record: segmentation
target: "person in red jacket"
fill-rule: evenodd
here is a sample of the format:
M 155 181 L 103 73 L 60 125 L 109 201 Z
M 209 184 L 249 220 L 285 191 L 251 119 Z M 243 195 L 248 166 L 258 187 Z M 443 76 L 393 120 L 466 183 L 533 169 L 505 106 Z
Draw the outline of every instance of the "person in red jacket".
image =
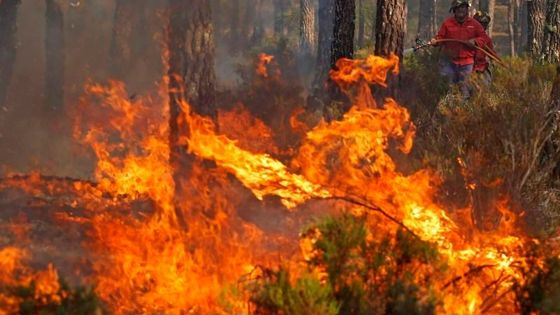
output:
M 470 4 L 468 0 L 453 0 L 450 10 L 454 15 L 445 20 L 441 26 L 436 36 L 429 42 L 435 45 L 441 46 L 445 57 L 441 61 L 441 73 L 450 82 L 458 85 L 465 98 L 469 98 L 471 94 L 470 87 L 465 82 L 473 70 L 476 46 L 485 47 L 490 41 L 490 39 L 479 22 L 469 16 L 468 11 Z
M 487 55 L 481 51 L 477 50 L 475 54 L 474 61 L 473 71 L 481 75 L 485 81 L 489 83 L 491 80 L 491 73 L 489 68 L 489 64 Z M 479 22 L 482 26 L 485 31 L 486 31 L 491 21 L 491 17 L 485 12 L 481 11 L 477 11 L 474 15 L 473 18 Z M 496 55 L 492 41 L 489 41 L 484 48 L 490 52 Z

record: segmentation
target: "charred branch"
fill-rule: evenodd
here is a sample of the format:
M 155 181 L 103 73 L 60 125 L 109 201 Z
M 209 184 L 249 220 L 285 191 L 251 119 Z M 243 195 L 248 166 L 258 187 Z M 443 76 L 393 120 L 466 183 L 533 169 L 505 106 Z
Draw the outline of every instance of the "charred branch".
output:
M 329 199 L 335 200 L 339 200 L 347 202 L 355 205 L 360 206 L 372 211 L 380 213 L 383 216 L 393 222 L 406 231 L 415 237 L 415 238 L 420 239 L 418 235 L 411 230 L 403 223 L 396 218 L 391 215 L 380 207 L 373 205 L 369 204 L 366 202 L 361 201 L 349 196 L 336 196 Z

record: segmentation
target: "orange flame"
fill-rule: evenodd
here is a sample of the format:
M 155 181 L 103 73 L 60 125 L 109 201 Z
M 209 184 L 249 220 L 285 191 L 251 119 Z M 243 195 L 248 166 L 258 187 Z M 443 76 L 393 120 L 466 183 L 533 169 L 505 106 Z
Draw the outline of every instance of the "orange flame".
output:
M 256 67 L 256 74 L 266 78 L 269 76 L 268 72 L 267 67 L 272 61 L 274 58 L 274 56 L 263 53 L 258 54 L 259 61 Z
M 237 212 L 243 190 L 230 181 L 226 173 L 231 173 L 260 200 L 268 195 L 277 196 L 289 209 L 313 199 L 342 199 L 372 206 L 400 222 L 421 239 L 435 243 L 448 262 L 449 270 L 438 289 L 444 297 L 441 313 L 470 314 L 491 310 L 512 311 L 511 295 L 506 294 L 512 279 L 522 277 L 513 265 L 524 261 L 518 252 L 525 237 L 515 230 L 513 217 L 507 207 L 507 197 L 497 203 L 505 224 L 493 234 L 483 234 L 468 226 L 456 224 L 460 212 L 449 214 L 433 200 L 437 186 L 441 181 L 432 170 L 422 169 L 410 174 L 402 173 L 389 152 L 394 144 L 405 154 L 411 150 L 415 133 L 408 111 L 389 98 L 379 108 L 374 102 L 367 84 L 384 85 L 388 71 L 398 72 L 398 57 L 392 56 L 388 59 L 372 56 L 364 60 L 340 60 L 330 77 L 351 97 L 354 107 L 339 121 L 323 122 L 307 132 L 292 161 L 284 163 L 265 153 L 275 149 L 274 144 L 252 145 L 249 140 L 232 140 L 251 124 L 267 140 L 272 138 L 263 122 L 251 119 L 239 109 L 230 115 L 246 118 L 241 128 L 229 128 L 226 134 L 218 134 L 213 120 L 194 114 L 186 102 L 181 103 L 182 114 L 180 121 L 188 132 L 181 136 L 190 154 L 215 162 L 218 168 L 205 168 L 199 160 L 194 161 L 190 175 L 181 186 L 174 181 L 174 168 L 169 164 L 168 92 L 164 83 L 158 95 L 147 97 L 130 97 L 122 83 L 112 82 L 107 86 L 89 84 L 80 106 L 81 115 L 76 115 L 75 136 L 91 147 L 98 160 L 96 173 L 97 187 L 77 182 L 73 186 L 87 200 L 115 205 L 117 199 L 137 200 L 145 198 L 153 202 L 155 216 L 132 208 L 127 215 L 99 210 L 87 223 L 91 225 L 89 247 L 94 253 L 93 279 L 98 293 L 116 314 L 135 313 L 208 313 L 221 311 L 218 298 L 225 285 L 233 283 L 255 266 L 274 262 L 290 254 L 282 254 L 282 245 L 298 246 L 294 241 L 281 239 L 240 218 Z M 19 268 L 24 252 L 8 248 L 0 251 L 0 269 L 12 271 Z M 51 298 L 57 274 L 50 266 L 46 273 L 39 277 L 41 297 Z M 484 286 L 504 276 L 508 279 L 499 283 L 495 294 L 505 294 L 504 302 L 495 302 L 492 309 Z M 266 66 L 273 58 L 263 54 L 256 72 L 267 77 Z M 223 113 L 219 119 L 220 129 L 236 120 Z M 310 244 L 302 242 L 303 259 L 311 257 Z M 238 313 L 247 312 L 241 299 L 231 309 Z M 177 224 L 176 213 L 185 215 L 186 229 Z M 0 294 L 0 305 L 14 306 L 17 301 L 5 300 Z M 278 244 L 279 253 L 262 244 Z M 379 234 L 393 228 L 380 224 Z M 357 84 L 359 88 L 355 97 L 349 90 Z M 11 280 L 0 273 L 0 282 Z M 40 181 L 39 175 L 31 177 L 30 181 Z M 188 188 L 178 193 L 179 186 Z

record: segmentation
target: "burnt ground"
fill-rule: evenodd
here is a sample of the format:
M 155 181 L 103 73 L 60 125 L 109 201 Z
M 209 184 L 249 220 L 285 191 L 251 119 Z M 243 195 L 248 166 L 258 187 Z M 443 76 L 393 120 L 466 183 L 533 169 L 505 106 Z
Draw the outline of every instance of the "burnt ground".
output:
M 91 264 L 92 258 L 87 246 L 88 235 L 91 225 L 90 220 L 97 213 L 110 213 L 115 216 L 146 218 L 155 212 L 155 204 L 149 199 L 132 200 L 126 196 L 112 196 L 98 189 L 95 183 L 71 178 L 51 177 L 35 175 L 24 175 L 0 179 L 0 248 L 12 246 L 27 250 L 29 255 L 24 263 L 34 270 L 44 270 L 50 263 L 56 268 L 60 276 L 72 286 L 89 284 L 85 281 L 92 272 Z M 263 201 L 259 201 L 238 182 L 234 181 L 233 185 L 237 185 L 242 196 L 238 215 L 241 220 L 252 223 L 268 234 L 280 235 L 285 239 L 296 240 L 301 228 L 317 217 L 336 212 L 336 208 L 331 201 L 312 201 L 296 209 L 286 210 L 277 198 L 267 198 Z M 278 244 L 262 245 L 274 248 Z
M 153 211 L 153 204 L 148 200 L 128 202 L 124 196 L 118 197 L 110 196 L 99 191 L 94 183 L 67 178 L 27 176 L 0 179 L 0 248 L 13 246 L 27 250 L 29 255 L 26 265 L 35 270 L 44 270 L 51 262 L 62 277 L 72 285 L 81 285 L 85 276 L 91 273 L 90 265 L 90 258 L 85 243 L 90 225 L 89 220 L 98 211 L 109 211 L 126 215 L 148 214 Z

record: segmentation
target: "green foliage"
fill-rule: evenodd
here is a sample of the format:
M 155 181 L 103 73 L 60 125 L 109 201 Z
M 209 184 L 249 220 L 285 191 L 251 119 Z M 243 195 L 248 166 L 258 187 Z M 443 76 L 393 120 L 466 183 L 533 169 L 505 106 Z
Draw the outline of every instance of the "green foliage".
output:
M 289 279 L 289 273 L 282 269 L 276 272 L 272 271 L 266 279 L 256 291 L 251 300 L 257 307 L 256 314 L 282 314 L 305 315 L 318 314 L 333 315 L 338 313 L 339 306 L 337 301 L 333 298 L 333 291 L 329 285 L 322 285 L 319 280 L 307 275 L 300 278 L 292 285 Z
M 437 251 L 432 245 L 422 241 L 405 231 L 397 231 L 395 235 L 386 237 L 376 242 L 371 236 L 371 231 L 364 218 L 357 218 L 351 215 L 345 214 L 339 217 L 328 217 L 309 228 L 303 233 L 304 237 L 316 239 L 313 246 L 314 257 L 306 262 L 310 270 L 323 270 L 327 273 L 324 279 L 314 279 L 308 274 L 293 283 L 289 280 L 288 272 L 282 268 L 278 271 L 270 271 L 271 276 L 253 286 L 253 301 L 258 309 L 257 314 L 265 313 L 280 314 L 434 314 L 438 300 L 431 290 L 431 279 L 428 275 L 443 270 Z M 320 308 L 323 312 L 316 312 Z
M 433 49 L 431 50 L 423 50 L 404 56 L 403 65 L 401 71 L 401 79 L 400 86 L 403 87 L 399 92 L 398 97 L 398 101 L 409 109 L 415 122 L 420 129 L 432 123 L 434 113 L 439 100 L 445 96 L 449 89 L 444 79 L 441 77 L 438 63 L 439 57 L 439 53 Z
M 35 282 L 31 282 L 28 286 L 22 286 L 7 288 L 6 290 L 9 294 L 20 301 L 19 306 L 19 314 L 23 315 L 42 314 L 75 314 L 79 315 L 102 314 L 108 314 L 101 301 L 96 295 L 92 288 L 79 287 L 72 289 L 64 280 L 59 280 L 60 287 L 56 295 L 60 300 L 44 297 L 36 297 L 36 286 Z
M 417 101 L 411 101 L 411 110 L 418 129 L 415 153 L 418 158 L 440 172 L 445 180 L 444 190 L 462 191 L 453 202 L 460 206 L 468 202 L 467 198 L 482 199 L 477 197 L 477 190 L 469 194 L 465 189 L 466 183 L 473 183 L 481 189 L 480 194 L 486 194 L 490 189 L 494 195 L 506 194 L 514 198 L 514 203 L 531 212 L 529 226 L 537 226 L 540 232 L 553 230 L 560 220 L 558 176 L 555 171 L 560 154 L 559 116 L 551 101 L 551 83 L 554 77 L 554 66 L 536 64 L 527 59 L 513 58 L 505 60 L 508 67 L 494 67 L 492 84 L 487 84 L 478 75 L 473 75 L 470 83 L 474 91 L 473 96 L 465 101 L 458 92 L 453 89 L 447 94 L 440 94 L 440 89 L 424 87 L 439 100 L 419 95 Z M 409 74 L 417 77 L 416 81 L 427 79 L 429 75 L 415 72 L 423 69 L 415 63 L 424 63 L 421 56 L 407 61 L 411 68 Z M 458 158 L 465 162 L 461 167 L 457 162 Z M 486 204 L 480 207 L 489 208 Z
M 516 282 L 513 288 L 515 292 L 517 305 L 521 314 L 556 314 L 560 313 L 560 305 L 558 302 L 560 299 L 560 259 L 557 257 L 550 257 L 545 261 L 544 266 L 539 267 L 538 258 L 533 256 L 533 261 L 530 261 L 530 266 L 524 272 L 526 279 L 522 282 Z

